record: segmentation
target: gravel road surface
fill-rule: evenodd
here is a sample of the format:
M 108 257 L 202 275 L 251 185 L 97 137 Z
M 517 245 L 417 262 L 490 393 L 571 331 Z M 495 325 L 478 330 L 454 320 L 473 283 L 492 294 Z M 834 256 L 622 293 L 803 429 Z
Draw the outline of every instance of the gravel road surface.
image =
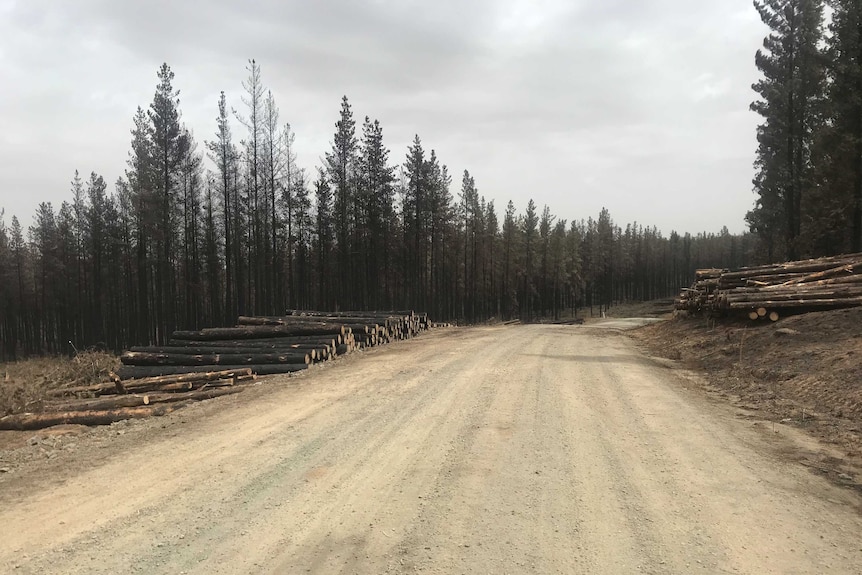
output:
M 859 494 L 833 484 L 792 460 L 792 429 L 760 425 L 700 393 L 696 377 L 646 357 L 629 338 L 617 331 L 580 326 L 528 326 L 436 330 L 413 340 L 358 354 L 295 378 L 275 379 L 239 395 L 199 404 L 162 418 L 118 426 L 77 438 L 77 448 L 4 474 L 0 487 L 0 572 L 30 574 L 213 573 L 530 573 L 547 574 L 710 573 L 789 574 L 862 573 L 862 518 Z

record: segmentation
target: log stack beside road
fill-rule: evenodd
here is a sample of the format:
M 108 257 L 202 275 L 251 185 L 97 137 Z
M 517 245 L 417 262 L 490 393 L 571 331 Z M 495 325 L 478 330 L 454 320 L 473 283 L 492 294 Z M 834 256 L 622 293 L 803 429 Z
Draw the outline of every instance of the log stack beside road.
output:
M 694 314 L 722 315 L 743 314 L 753 320 L 765 318 L 775 321 L 786 314 L 862 305 L 862 254 L 848 254 L 843 255 L 744 268 L 737 270 L 705 269 L 697 270 L 694 284 L 689 288 L 684 289 L 676 301 L 675 308 Z
M 265 375 L 296 372 L 313 365 L 353 351 L 413 337 L 432 325 L 426 314 L 418 314 L 412 311 L 378 312 L 325 312 L 302 310 L 290 310 L 283 316 L 239 316 L 236 326 L 174 332 L 167 346 L 134 347 L 120 356 L 124 366 L 117 372 L 122 380 L 172 374 L 250 368 L 254 374 Z
M 0 430 L 29 430 L 70 423 L 90 425 L 107 424 L 126 419 L 163 415 L 191 402 L 237 393 L 243 390 L 260 375 L 291 373 L 357 350 L 411 338 L 434 326 L 427 315 L 411 312 L 325 312 L 292 310 L 283 316 L 240 316 L 235 327 L 218 327 L 173 333 L 168 345 L 133 347 L 121 355 L 123 366 L 110 376 L 112 381 L 89 386 L 60 388 L 51 391 L 38 412 L 15 414 L 0 418 Z

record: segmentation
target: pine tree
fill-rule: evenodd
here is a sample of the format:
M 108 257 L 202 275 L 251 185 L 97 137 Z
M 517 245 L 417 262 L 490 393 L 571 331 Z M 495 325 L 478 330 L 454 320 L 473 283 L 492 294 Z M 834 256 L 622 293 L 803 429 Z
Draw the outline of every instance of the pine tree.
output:
M 755 190 L 759 197 L 754 208 L 746 217 L 751 229 L 764 239 L 769 260 L 779 255 L 795 260 L 805 247 L 800 245 L 803 197 L 810 191 L 812 180 L 810 154 L 813 136 L 818 126 L 817 102 L 822 98 L 824 83 L 823 59 L 817 44 L 822 40 L 823 0 L 754 0 L 755 5 L 763 21 L 771 30 L 756 56 L 756 65 L 764 77 L 752 87 L 761 96 L 750 107 L 765 119 L 758 129 L 757 174 L 754 180 Z
M 291 285 L 289 269 L 285 270 L 285 262 L 289 266 L 292 241 L 290 231 L 292 215 L 292 192 L 287 163 L 285 155 L 287 146 L 286 139 L 293 137 L 288 124 L 283 132 L 279 123 L 280 113 L 271 91 L 267 91 L 264 101 L 263 124 L 263 179 L 266 192 L 265 209 L 268 225 L 264 227 L 264 262 L 263 279 L 266 287 L 264 309 L 271 313 L 284 305 L 286 299 L 285 288 Z M 286 242 L 285 250 L 279 249 L 279 238 L 284 238 Z M 288 229 L 286 238 L 283 229 L 285 221 Z M 280 207 L 285 208 L 286 214 L 282 217 Z M 287 183 L 282 183 L 287 176 Z
M 291 293 L 293 306 L 302 309 L 309 309 L 313 307 L 314 295 L 311 285 L 312 279 L 311 244 L 314 227 L 311 211 L 312 205 L 304 170 L 298 170 L 292 182 L 293 215 L 294 258 L 295 262 L 292 267 L 292 274 L 295 278 L 295 287 Z
M 149 239 L 156 234 L 154 217 L 156 213 L 157 201 L 154 195 L 154 164 L 152 156 L 151 134 L 152 130 L 144 110 L 138 106 L 133 122 L 131 149 L 127 163 L 128 167 L 126 172 L 135 238 L 135 250 L 136 306 L 133 322 L 137 329 L 136 340 L 142 343 L 149 343 L 154 340 L 151 328 L 152 316 L 150 293 Z
M 463 240 L 462 247 L 463 269 L 463 279 L 462 314 L 471 321 L 476 320 L 477 278 L 476 265 L 479 233 L 479 196 L 474 179 L 466 169 L 462 175 L 462 180 L 460 194 L 460 214 L 463 224 Z
M 86 328 L 87 314 L 85 309 L 88 286 L 86 280 L 85 260 L 86 256 L 85 228 L 86 220 L 86 196 L 83 181 L 76 169 L 72 184 L 72 229 L 74 237 L 73 250 L 75 264 L 74 268 L 75 272 L 74 277 L 73 292 L 75 299 L 73 304 L 77 312 L 77 323 L 75 333 L 78 337 L 78 341 L 82 341 L 87 337 Z
M 57 311 L 54 305 L 57 290 L 55 280 L 57 272 L 56 253 L 57 236 L 55 215 L 51 203 L 41 202 L 36 211 L 35 224 L 29 228 L 29 235 L 34 272 L 34 324 L 36 351 L 43 353 L 56 350 L 57 338 Z
M 219 232 L 217 224 L 215 183 L 212 178 L 207 183 L 204 204 L 204 221 L 203 225 L 204 245 L 204 267 L 206 271 L 206 302 L 208 306 L 206 317 L 206 324 L 214 325 L 220 322 L 222 317 L 221 297 L 220 293 L 223 280 L 223 264 L 219 249 Z
M 155 339 L 160 342 L 166 341 L 177 324 L 176 302 L 177 292 L 174 270 L 175 244 L 174 206 L 176 202 L 178 174 L 180 166 L 189 147 L 187 136 L 180 123 L 179 94 L 173 87 L 174 73 L 167 64 L 163 64 L 158 73 L 159 80 L 154 97 L 147 114 L 151 125 L 151 149 L 153 197 L 155 212 L 155 257 Z
M 35 351 L 34 340 L 34 332 L 32 318 L 33 311 L 28 289 L 31 283 L 28 272 L 29 257 L 21 225 L 17 217 L 13 215 L 11 220 L 9 249 L 11 253 L 14 287 L 12 300 L 12 309 L 16 310 L 15 316 L 17 316 L 16 329 L 19 335 L 17 341 L 26 353 Z
M 339 120 L 335 124 L 336 129 L 331 150 L 326 156 L 326 171 L 333 190 L 333 213 L 336 244 L 338 252 L 338 285 L 336 290 L 343 305 L 352 307 L 351 278 L 355 276 L 351 259 L 352 248 L 351 243 L 353 229 L 351 223 L 355 215 L 353 209 L 355 205 L 355 168 L 358 145 L 355 133 L 355 123 L 350 105 L 346 96 L 342 98 Z
M 826 41 L 831 73 L 826 114 L 829 120 L 827 129 L 829 150 L 824 156 L 825 193 L 820 196 L 815 207 L 821 211 L 828 211 L 819 223 L 826 235 L 822 252 L 848 249 L 854 252 L 862 252 L 862 0 L 830 0 L 829 4 L 833 11 Z
M 389 151 L 383 143 L 382 128 L 378 120 L 371 121 L 366 115 L 362 130 L 358 173 L 359 183 L 358 189 L 359 203 L 365 213 L 361 219 L 365 224 L 365 245 L 363 245 L 364 276 L 368 297 L 363 303 L 374 309 L 381 309 L 389 287 L 389 270 L 393 257 L 390 251 L 389 239 L 394 199 L 394 168 L 389 165 Z
M 556 223 L 552 232 L 550 246 L 551 292 L 550 297 L 552 304 L 552 312 L 554 319 L 560 319 L 562 310 L 566 307 L 564 302 L 565 298 L 566 274 L 566 227 L 567 223 L 565 219 L 560 219 Z
M 503 317 L 507 320 L 519 315 L 517 279 L 518 246 L 519 232 L 514 204 L 510 199 L 505 213 L 502 233 L 503 253 L 502 290 L 501 295 L 502 301 Z
M 317 254 L 318 304 L 321 309 L 329 309 L 332 305 L 332 285 L 330 256 L 332 252 L 333 235 L 332 210 L 332 194 L 327 175 L 323 169 L 319 169 L 317 179 L 315 183 L 316 217 L 316 235 L 317 241 L 316 250 Z
M 296 302 L 296 292 L 305 288 L 296 277 L 294 266 L 296 255 L 298 231 L 296 227 L 299 207 L 297 194 L 300 189 L 307 186 L 306 177 L 302 170 L 296 165 L 297 157 L 295 146 L 295 134 L 289 123 L 284 125 L 279 136 L 280 144 L 282 148 L 281 153 L 280 183 L 281 193 L 279 206 L 283 214 L 282 228 L 286 227 L 283 240 L 283 247 L 278 251 L 284 251 L 286 283 L 288 289 L 282 303 L 291 302 L 293 307 L 300 307 Z M 309 192 L 305 189 L 306 199 Z
M 522 267 L 524 271 L 523 300 L 521 307 L 526 315 L 525 317 L 530 320 L 534 319 L 535 307 L 535 301 L 536 295 L 534 261 L 536 255 L 538 238 L 537 235 L 537 228 L 539 220 L 534 201 L 530 199 L 525 213 L 523 233 L 524 235 L 524 250 L 523 254 L 524 260 Z
M 234 201 L 235 195 L 233 188 L 237 171 L 238 153 L 232 139 L 225 93 L 221 91 L 218 103 L 217 130 L 215 134 L 216 139 L 206 143 L 210 159 L 214 162 L 216 169 L 214 183 L 220 200 L 225 274 L 224 304 L 222 308 L 224 312 L 224 322 L 231 322 L 238 314 L 236 295 L 239 291 L 235 270 L 239 265 L 239 254 L 240 230 L 239 207 Z
M 433 149 L 428 166 L 430 181 L 430 186 L 428 202 L 429 210 L 428 218 L 430 225 L 428 232 L 431 240 L 429 269 L 432 277 L 430 288 L 432 293 L 428 310 L 436 316 L 452 312 L 455 307 L 455 293 L 448 278 L 456 268 L 457 260 L 447 255 L 447 249 L 457 237 L 454 229 L 451 188 L 452 180 L 446 165 L 440 165 L 436 158 L 436 154 Z
M 202 262 L 201 252 L 202 198 L 204 184 L 203 173 L 203 157 L 197 150 L 197 146 L 190 132 L 183 127 L 181 159 L 178 169 L 178 185 L 182 223 L 182 256 L 181 269 L 182 313 L 177 315 L 183 328 L 188 329 L 199 327 L 204 311 L 202 296 L 201 266 Z
M 421 140 L 416 134 L 412 144 L 408 149 L 403 169 L 403 175 L 402 224 L 403 249 L 402 266 L 405 298 L 419 305 L 424 304 L 425 266 L 426 262 L 424 233 L 426 224 L 423 219 L 426 209 L 428 183 L 427 178 L 427 162 Z
M 539 223 L 539 232 L 541 255 L 541 280 L 539 283 L 539 303 L 541 315 L 546 316 L 553 298 L 549 296 L 550 288 L 551 256 L 551 234 L 556 216 L 551 215 L 549 206 L 545 205 Z
M 17 344 L 17 310 L 13 306 L 13 287 L 12 259 L 9 234 L 4 220 L 5 210 L 0 207 L 0 361 L 6 361 L 15 358 L 15 352 Z
M 250 312 L 255 313 L 260 309 L 265 300 L 265 246 L 269 228 L 266 207 L 267 200 L 264 187 L 263 160 L 264 120 L 264 88 L 262 83 L 260 65 L 253 59 L 249 61 L 247 69 L 249 76 L 242 84 L 246 94 L 242 100 L 246 107 L 247 116 L 243 116 L 235 112 L 236 117 L 246 128 L 248 132 L 244 153 L 246 168 L 246 214 L 248 219 L 247 248 L 249 271 L 246 284 L 241 290 L 245 290 Z
M 574 221 L 572 221 L 569 228 L 566 239 L 566 281 L 568 286 L 571 311 L 573 318 L 576 314 L 577 308 L 583 303 L 584 287 L 582 268 L 581 247 L 583 240 L 580 226 Z
M 92 172 L 87 185 L 88 207 L 86 213 L 89 262 L 87 275 L 90 279 L 92 287 L 90 298 L 87 307 L 87 320 L 88 328 L 86 338 L 89 341 L 105 342 L 107 330 L 106 317 L 106 310 L 103 291 L 103 286 L 107 284 L 107 276 L 105 266 L 106 252 L 106 230 L 108 223 L 108 200 L 106 192 L 107 187 L 102 176 Z
M 498 286 L 498 277 L 499 271 L 498 252 L 499 226 L 494 201 L 490 201 L 485 206 L 483 243 L 484 247 L 483 257 L 484 317 L 499 317 L 501 310 Z

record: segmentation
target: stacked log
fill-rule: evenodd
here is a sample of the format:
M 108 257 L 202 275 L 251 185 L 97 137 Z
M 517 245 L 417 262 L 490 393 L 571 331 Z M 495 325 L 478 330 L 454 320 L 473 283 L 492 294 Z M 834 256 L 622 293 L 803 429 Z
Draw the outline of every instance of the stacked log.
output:
M 107 424 L 125 419 L 163 415 L 191 402 L 240 392 L 259 375 L 292 373 L 356 350 L 410 338 L 433 326 L 427 315 L 411 312 L 324 312 L 292 310 L 283 316 L 240 316 L 235 327 L 216 327 L 199 330 L 174 332 L 167 345 L 133 347 L 121 355 L 122 366 L 109 382 L 94 385 L 53 390 L 43 403 L 41 412 L 10 415 L 0 419 L 0 429 L 28 430 L 69 423 L 90 425 Z
M 711 315 L 744 314 L 753 320 L 764 318 L 776 321 L 784 314 L 862 305 L 862 254 L 843 255 L 744 268 L 737 270 L 697 270 L 695 283 L 689 288 L 685 289 L 676 301 L 676 308 L 693 314 L 706 313 Z
M 288 310 L 284 316 L 239 316 L 235 327 L 217 327 L 191 331 L 182 330 L 174 332 L 167 346 L 149 346 L 132 348 L 120 357 L 124 365 L 118 373 L 123 380 L 150 376 L 247 367 L 258 375 L 289 373 L 303 370 L 310 366 L 357 350 L 412 337 L 431 326 L 427 314 L 418 314 L 412 311 L 374 312 L 323 312 L 307 310 Z
M 711 308 L 714 303 L 720 280 L 721 274 L 727 271 L 719 269 L 701 269 L 696 271 L 695 283 L 689 288 L 683 289 L 679 297 L 675 302 L 675 308 L 680 309 L 687 310 L 692 313 L 698 313 Z

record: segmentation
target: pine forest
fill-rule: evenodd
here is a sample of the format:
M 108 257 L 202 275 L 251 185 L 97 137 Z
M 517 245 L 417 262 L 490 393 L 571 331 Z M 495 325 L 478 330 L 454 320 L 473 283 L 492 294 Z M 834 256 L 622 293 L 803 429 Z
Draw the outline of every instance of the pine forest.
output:
M 644 222 L 616 222 L 607 209 L 597 214 L 558 214 L 524 196 L 501 206 L 487 200 L 468 169 L 449 170 L 444 154 L 417 135 L 407 150 L 390 150 L 374 110 L 354 111 L 347 96 L 333 103 L 333 126 L 329 150 L 320 150 L 320 166 L 298 166 L 294 131 L 266 84 L 261 63 L 248 61 L 241 102 L 229 102 L 224 93 L 212 105 L 212 132 L 198 141 L 183 122 L 178 79 L 167 63 L 158 68 L 152 101 L 130 111 L 128 157 L 123 177 L 110 183 L 97 173 L 71 173 L 68 199 L 59 205 L 43 202 L 26 228 L 16 215 L 0 213 L 0 360 L 98 346 L 118 351 L 134 345 L 164 344 L 174 330 L 230 325 L 241 315 L 279 315 L 288 309 L 347 310 L 422 309 L 437 321 L 535 320 L 601 312 L 617 303 L 670 297 L 690 283 L 697 268 L 727 268 L 862 251 L 862 0 L 754 0 L 769 34 L 752 62 L 760 72 L 750 109 L 758 115 L 753 207 L 745 217 L 750 233 L 662 231 Z M 680 210 L 705 208 L 680 200 Z

